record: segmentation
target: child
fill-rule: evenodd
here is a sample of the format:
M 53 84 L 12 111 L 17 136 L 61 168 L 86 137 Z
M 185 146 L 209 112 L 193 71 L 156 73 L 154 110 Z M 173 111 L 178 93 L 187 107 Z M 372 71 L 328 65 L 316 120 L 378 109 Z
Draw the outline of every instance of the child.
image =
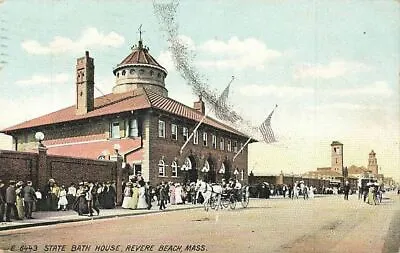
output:
M 68 201 L 66 197 L 67 194 L 66 193 L 65 186 L 63 185 L 62 184 L 61 189 L 59 192 L 58 199 L 59 197 L 58 206 L 58 210 L 61 210 L 61 207 L 63 211 L 66 211 L 66 207 L 68 203 Z

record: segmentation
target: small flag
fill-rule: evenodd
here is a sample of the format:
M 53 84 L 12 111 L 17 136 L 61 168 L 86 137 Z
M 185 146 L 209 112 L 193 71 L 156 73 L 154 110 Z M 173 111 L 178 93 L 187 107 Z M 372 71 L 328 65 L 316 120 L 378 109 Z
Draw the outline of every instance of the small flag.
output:
M 259 128 L 260 131 L 263 137 L 264 142 L 268 143 L 277 142 L 277 141 L 274 135 L 273 131 L 271 127 L 271 119 L 275 109 L 276 109 L 278 105 L 275 106 L 275 107 L 264 122 L 263 122 Z
M 234 77 L 233 75 L 231 80 L 227 86 L 217 100 L 214 106 L 214 109 L 216 117 L 222 120 L 227 120 L 225 119 L 230 117 L 228 115 L 229 113 L 229 109 L 227 104 L 227 100 L 228 100 L 230 86 L 234 79 Z

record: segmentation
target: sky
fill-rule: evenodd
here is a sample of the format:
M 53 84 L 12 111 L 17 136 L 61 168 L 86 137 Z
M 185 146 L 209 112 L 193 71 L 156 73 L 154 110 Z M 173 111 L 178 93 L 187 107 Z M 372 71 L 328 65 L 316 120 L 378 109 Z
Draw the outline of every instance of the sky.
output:
M 400 106 L 399 102 L 400 26 L 400 3 L 396 1 L 337 1 L 333 0 L 309 1 L 295 0 L 291 1 L 257 0 L 244 1 L 226 0 L 180 1 L 177 16 L 180 36 L 194 53 L 192 61 L 211 89 L 221 93 L 234 75 L 228 101 L 239 114 L 255 126 L 259 126 L 277 103 L 271 124 L 279 142 L 273 144 L 257 143 L 249 146 L 249 168 L 257 175 L 284 173 L 300 173 L 330 166 L 330 145 L 333 140 L 344 144 L 344 165 L 367 166 L 369 152 L 373 149 L 376 153 L 381 172 L 400 181 Z M 166 36 L 161 30 L 150 0 L 86 0 L 0 0 L 0 128 L 4 128 L 74 104 L 74 72 L 76 61 L 88 49 L 95 63 L 96 96 L 110 93 L 115 81 L 112 69 L 130 53 L 131 47 L 139 41 L 138 28 L 142 24 L 144 44 L 150 48 L 150 52 L 168 71 L 166 82 L 169 96 L 190 106 L 198 99 L 174 66 Z M 9 139 L 1 136 L 0 147 L 10 148 Z

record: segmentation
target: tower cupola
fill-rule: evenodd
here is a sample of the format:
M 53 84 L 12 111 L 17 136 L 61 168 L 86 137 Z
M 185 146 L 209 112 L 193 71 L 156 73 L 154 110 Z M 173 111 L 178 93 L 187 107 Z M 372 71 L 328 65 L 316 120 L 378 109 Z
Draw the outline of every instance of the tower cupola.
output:
M 119 64 L 112 70 L 116 78 L 116 82 L 113 88 L 113 93 L 121 93 L 138 89 L 143 87 L 163 96 L 168 96 L 168 91 L 165 87 L 165 79 L 167 75 L 166 69 L 159 64 L 149 53 L 149 48 L 143 45 L 143 42 L 140 35 L 139 43 L 131 48 L 132 52 Z

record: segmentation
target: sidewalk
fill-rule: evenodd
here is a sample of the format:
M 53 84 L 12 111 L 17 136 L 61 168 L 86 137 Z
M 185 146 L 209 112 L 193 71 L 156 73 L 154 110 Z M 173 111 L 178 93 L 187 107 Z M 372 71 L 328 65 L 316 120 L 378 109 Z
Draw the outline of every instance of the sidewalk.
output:
M 76 212 L 72 210 L 66 211 L 44 211 L 34 212 L 33 215 L 34 219 L 15 220 L 11 220 L 11 222 L 0 222 L 0 231 L 23 228 L 38 226 L 49 225 L 82 221 L 111 218 L 129 216 L 173 211 L 184 210 L 197 208 L 201 208 L 204 206 L 200 204 L 195 205 L 191 204 L 186 204 L 184 205 L 167 205 L 167 209 L 160 211 L 157 206 L 153 206 L 151 210 L 143 209 L 139 209 L 133 210 L 127 209 L 123 209 L 120 207 L 113 209 L 100 209 L 100 214 L 101 215 L 97 216 L 95 211 L 92 217 L 86 215 L 80 216 Z

